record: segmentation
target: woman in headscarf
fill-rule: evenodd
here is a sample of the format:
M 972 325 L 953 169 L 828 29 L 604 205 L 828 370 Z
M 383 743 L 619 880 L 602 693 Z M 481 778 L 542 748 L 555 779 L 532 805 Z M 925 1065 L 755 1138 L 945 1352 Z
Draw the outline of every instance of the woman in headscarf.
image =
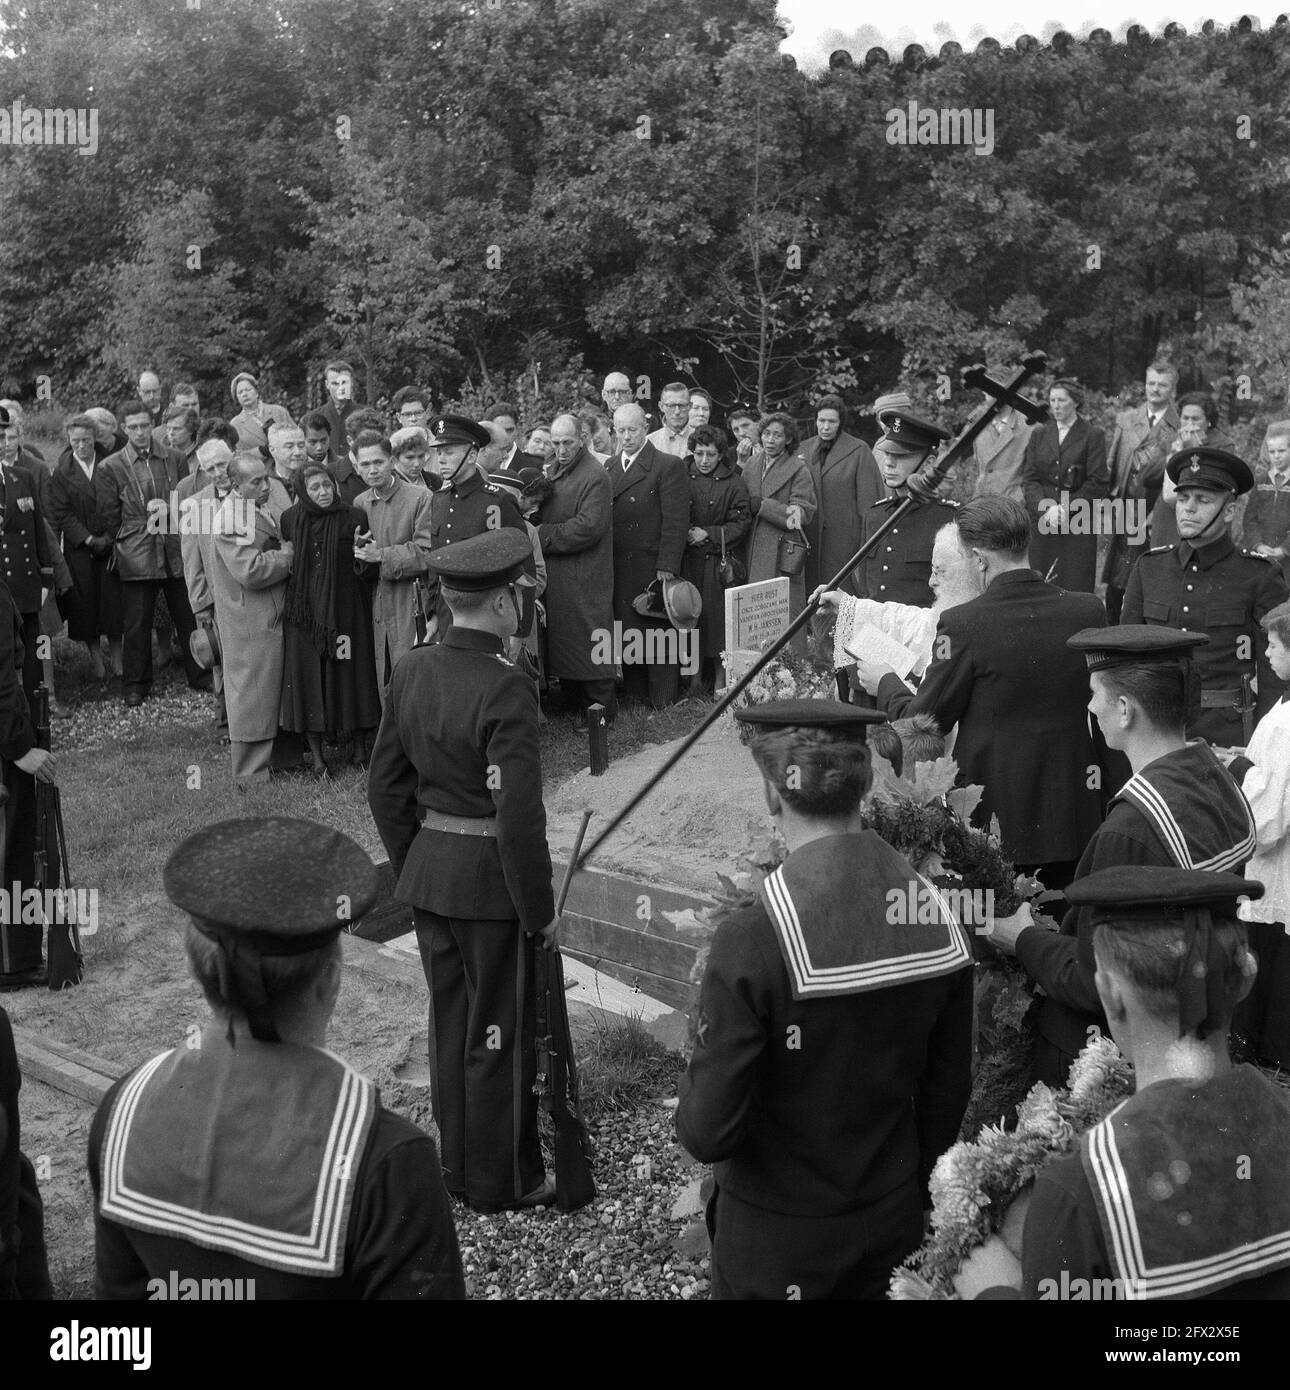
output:
M 295 424 L 288 411 L 283 406 L 268 404 L 261 400 L 257 379 L 250 372 L 240 372 L 233 378 L 230 388 L 233 398 L 242 409 L 230 422 L 238 432 L 240 448 L 244 450 L 267 450 L 269 427 L 276 423 L 291 425 Z M 266 461 L 270 457 L 265 453 Z
M 280 524 L 283 539 L 294 544 L 295 559 L 287 590 L 284 620 L 284 674 L 280 713 L 282 729 L 304 734 L 312 754 L 314 776 L 326 776 L 322 745 L 325 733 L 331 741 L 352 741 L 356 758 L 381 719 L 379 693 L 376 686 L 370 584 L 357 576 L 353 562 L 354 535 L 366 525 L 364 514 L 340 500 L 333 477 L 322 465 L 308 464 L 298 479 L 299 500 L 283 513 Z

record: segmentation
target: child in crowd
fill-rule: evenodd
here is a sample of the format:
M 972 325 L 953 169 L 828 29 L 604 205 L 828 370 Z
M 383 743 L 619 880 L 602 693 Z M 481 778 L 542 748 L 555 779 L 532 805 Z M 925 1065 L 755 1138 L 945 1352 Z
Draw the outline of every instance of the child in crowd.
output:
M 1290 1069 L 1290 939 L 1286 938 L 1290 918 L 1290 697 L 1284 696 L 1258 723 L 1247 750 L 1238 750 L 1228 768 L 1240 783 L 1254 815 L 1257 843 L 1245 875 L 1266 885 L 1262 900 L 1241 902 L 1239 915 L 1248 925 L 1250 947 L 1258 959 L 1259 971 L 1252 993 L 1238 1008 L 1232 1027 L 1261 1064 Z M 1268 658 L 1274 672 L 1282 680 L 1290 678 L 1290 603 L 1283 603 L 1262 616 L 1261 624 L 1268 635 Z
M 1258 468 L 1258 482 L 1248 498 L 1242 521 L 1241 540 L 1245 548 L 1279 561 L 1284 574 L 1290 582 L 1290 420 L 1279 420 L 1269 425 L 1265 439 L 1267 466 Z

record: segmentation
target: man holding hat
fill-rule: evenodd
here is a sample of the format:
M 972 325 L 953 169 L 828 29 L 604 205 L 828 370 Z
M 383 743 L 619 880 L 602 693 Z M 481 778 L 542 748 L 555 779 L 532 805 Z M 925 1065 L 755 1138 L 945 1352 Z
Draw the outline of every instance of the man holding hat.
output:
M 1124 753 L 1134 774 L 1111 800 L 1105 820 L 1089 842 L 1076 870 L 1076 882 L 1102 871 L 1146 865 L 1236 873 L 1254 852 L 1255 827 L 1250 808 L 1235 780 L 1204 741 L 1185 742 L 1192 654 L 1208 643 L 1203 634 L 1137 625 L 1082 630 L 1068 639 L 1066 646 L 1085 655 L 1092 692 L 1089 705 L 1108 747 Z M 1015 954 L 1044 992 L 1038 1016 L 1039 1043 L 1031 1078 L 1057 1088 L 1065 1085 L 1068 1068 L 1088 1039 L 1089 1031 L 1106 1027 L 1094 980 L 1093 923 L 1090 909 L 1070 907 L 1057 934 L 1030 923 L 1028 910 L 995 923 L 988 939 L 1002 950 Z
M 1271 709 L 1286 689 L 1267 660 L 1267 638 L 1259 621 L 1264 614 L 1290 596 L 1277 562 L 1236 547 L 1229 532 L 1239 498 L 1254 486 L 1251 471 L 1239 457 L 1222 449 L 1202 446 L 1175 454 L 1165 468 L 1176 489 L 1179 543 L 1150 549 L 1136 564 L 1129 577 L 1122 613 L 1124 624 L 1152 623 L 1209 634 L 1210 642 L 1195 658 L 1201 687 L 1199 712 L 1189 721 L 1188 734 L 1224 746 L 1247 746 L 1256 719 Z
M 760 885 L 757 898 L 729 913 L 716 927 L 704 975 L 694 1048 L 677 1109 L 677 1137 L 694 1157 L 714 1164 L 716 1187 L 706 1215 L 712 1240 L 712 1295 L 718 1299 L 884 1299 L 891 1273 L 922 1239 L 928 1177 L 937 1158 L 956 1138 L 970 1090 L 972 990 L 971 947 L 938 890 L 862 822 L 861 802 L 873 779 L 865 729 L 885 716 L 836 701 L 792 699 L 736 711 L 763 779 L 767 805 L 785 839 L 789 857 Z M 918 911 L 892 911 L 914 901 Z
M 1077 1154 L 1051 1161 L 1038 1176 L 1023 1232 L 1022 1292 L 1027 1299 L 1057 1298 L 1078 1279 L 1127 1299 L 1290 1299 L 1290 1095 L 1252 1066 L 1231 1066 L 1226 1032 L 1233 1008 L 1253 984 L 1254 966 L 1237 913 L 1238 897 L 1261 897 L 1262 885 L 1231 874 L 1157 866 L 1105 869 L 1070 886 L 1068 898 L 1093 916 L 1097 989 L 1116 1044 L 1134 1066 L 1136 1093 L 1080 1138 Z
M 930 608 L 936 598 L 930 587 L 931 555 L 936 533 L 955 518 L 956 506 L 949 501 L 921 504 L 887 533 L 863 565 L 864 586 L 856 591 L 867 598 Z M 944 429 L 920 419 L 904 407 L 881 408 L 877 417 L 884 433 L 874 447 L 874 455 L 888 494 L 870 507 L 864 517 L 864 539 L 868 539 L 908 495 L 907 480 L 949 434 Z M 823 582 L 832 577 L 821 573 Z
M 504 641 L 517 631 L 522 606 L 517 591 L 533 553 L 524 532 L 506 526 L 437 550 L 429 561 L 451 618 L 438 644 L 417 646 L 395 669 L 368 776 L 368 802 L 397 879 L 396 897 L 410 905 L 431 997 L 429 1035 L 433 1102 L 448 1190 L 481 1211 L 549 1204 L 555 1184 L 546 1179 L 538 1137 L 532 954 L 536 936 L 555 947 L 557 930 L 541 783 L 536 685 L 504 656 Z
M 384 1109 L 375 1085 L 326 1048 L 326 1032 L 341 985 L 341 930 L 364 915 L 376 898 L 376 870 L 360 846 L 336 830 L 305 820 L 275 817 L 230 819 L 199 830 L 177 846 L 162 871 L 167 895 L 190 916 L 185 941 L 190 967 L 214 1015 L 214 1025 L 133 1071 L 107 1091 L 90 1130 L 89 1169 L 95 1195 L 96 1291 L 98 1299 L 196 1298 L 212 1281 L 254 1300 L 461 1299 L 465 1292 L 455 1233 L 433 1141 L 408 1120 Z
M 479 464 L 480 452 L 493 444 L 492 432 L 484 425 L 461 415 L 441 415 L 431 422 L 431 442 L 437 452 L 437 466 L 443 485 L 431 498 L 431 548 L 437 550 L 481 534 L 509 527 L 527 536 L 524 520 L 513 493 L 491 482 Z M 442 598 L 435 597 L 427 637 L 440 641 L 451 621 L 451 612 Z M 525 606 L 517 635 L 526 636 L 531 627 L 534 601 L 529 590 L 523 597 Z M 429 586 L 433 594 L 435 587 L 433 572 Z M 530 556 L 530 577 L 534 573 Z

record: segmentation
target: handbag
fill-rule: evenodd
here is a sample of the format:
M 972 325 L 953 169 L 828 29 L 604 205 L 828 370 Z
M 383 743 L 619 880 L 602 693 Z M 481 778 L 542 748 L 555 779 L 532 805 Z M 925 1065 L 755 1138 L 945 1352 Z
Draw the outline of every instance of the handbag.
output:
M 742 562 L 734 556 L 727 553 L 726 543 L 723 526 L 720 538 L 720 558 L 718 570 L 719 579 L 724 587 L 736 586 L 744 583 L 746 579 L 746 568 Z
M 777 566 L 780 574 L 793 577 L 801 574 L 805 566 L 806 558 L 811 548 L 808 540 L 801 532 L 787 531 L 779 539 Z

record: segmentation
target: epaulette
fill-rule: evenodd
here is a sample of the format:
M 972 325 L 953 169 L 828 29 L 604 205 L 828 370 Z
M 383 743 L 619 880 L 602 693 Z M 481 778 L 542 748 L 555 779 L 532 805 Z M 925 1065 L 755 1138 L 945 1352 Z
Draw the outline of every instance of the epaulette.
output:
M 1242 548 L 1240 553 L 1245 556 L 1266 562 L 1275 566 L 1279 566 L 1280 562 L 1279 558 L 1261 554 L 1247 549 Z
M 499 486 L 490 482 L 484 482 L 480 490 L 492 493 L 500 493 L 501 490 Z
M 875 508 L 893 506 L 900 500 L 893 494 L 892 496 L 880 499 L 871 505 Z
M 1162 554 L 1171 552 L 1177 549 L 1177 543 L 1150 548 L 1146 554 Z
M 507 667 L 515 669 L 515 663 L 502 654 L 498 653 L 494 653 L 494 658 Z

